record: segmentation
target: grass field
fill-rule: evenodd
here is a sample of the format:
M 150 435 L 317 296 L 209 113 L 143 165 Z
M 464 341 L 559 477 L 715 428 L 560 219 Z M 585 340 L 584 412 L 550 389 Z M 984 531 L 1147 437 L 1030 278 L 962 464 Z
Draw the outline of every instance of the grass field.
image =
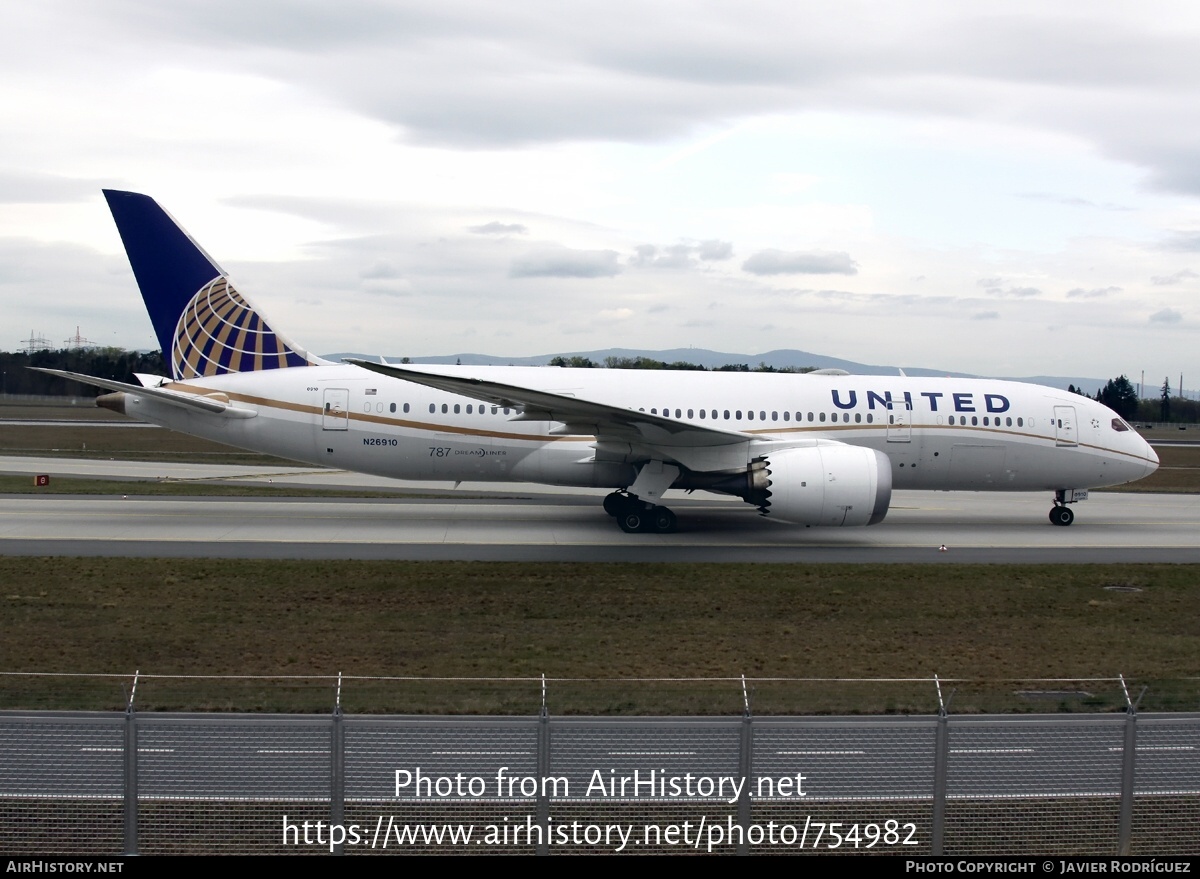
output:
M 0 668 L 9 671 L 179 675 L 325 675 L 325 681 L 144 680 L 137 691 L 142 709 L 323 711 L 332 707 L 332 675 L 432 678 L 521 678 L 521 682 L 348 681 L 342 690 L 345 707 L 359 712 L 536 712 L 542 673 L 555 680 L 549 686 L 549 708 L 557 713 L 737 714 L 741 708 L 740 674 L 751 678 L 755 713 L 930 712 L 937 708 L 932 684 L 767 682 L 766 678 L 962 678 L 954 710 L 1118 710 L 1122 704 L 1117 683 L 1017 683 L 1029 679 L 1127 678 L 1150 687 L 1145 707 L 1200 710 L 1200 569 L 1194 566 L 949 566 L 677 565 L 235 561 L 0 558 L 4 610 L 0 611 Z M 119 708 L 128 679 L 120 680 L 5 677 L 0 707 Z M 1090 692 L 1087 696 L 1029 700 L 1013 694 L 1028 689 Z M 646 679 L 723 678 L 721 682 L 648 682 Z
M 47 486 L 34 486 L 34 477 L 27 475 L 0 475 L 0 494 L 79 495 L 108 495 L 215 497 L 277 497 L 407 498 L 452 496 L 461 500 L 473 497 L 461 491 L 453 493 L 425 490 L 417 491 L 373 490 L 349 488 L 332 488 L 326 489 L 303 486 L 232 481 L 226 482 L 166 479 L 130 481 L 93 478 L 55 476 Z
M 123 460 L 178 461 L 195 463 L 243 464 L 269 466 L 295 466 L 296 462 L 243 450 L 160 428 L 121 428 L 81 425 L 7 425 L 0 420 L 0 453 L 8 455 L 44 455 L 82 458 L 115 457 Z

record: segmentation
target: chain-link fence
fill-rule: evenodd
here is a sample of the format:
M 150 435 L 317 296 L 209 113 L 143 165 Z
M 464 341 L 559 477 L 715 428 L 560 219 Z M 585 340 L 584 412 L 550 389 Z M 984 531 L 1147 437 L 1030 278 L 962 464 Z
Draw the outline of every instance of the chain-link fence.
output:
M 12 853 L 109 853 L 666 852 L 692 850 L 734 853 L 829 852 L 943 854 L 1196 854 L 1200 799 L 1200 713 L 1141 713 L 1137 698 L 1127 695 L 1124 710 L 1087 713 L 980 715 L 954 714 L 946 682 L 930 681 L 944 700 L 928 713 L 910 716 L 760 716 L 749 710 L 756 681 L 745 681 L 740 710 L 716 717 L 612 717 L 551 715 L 554 681 L 508 681 L 534 691 L 538 706 L 526 716 L 397 716 L 345 714 L 335 689 L 333 710 L 323 715 L 136 712 L 135 683 L 125 712 L 1 712 L 0 720 L 0 849 Z M 1024 682 L 1037 693 L 1062 682 Z

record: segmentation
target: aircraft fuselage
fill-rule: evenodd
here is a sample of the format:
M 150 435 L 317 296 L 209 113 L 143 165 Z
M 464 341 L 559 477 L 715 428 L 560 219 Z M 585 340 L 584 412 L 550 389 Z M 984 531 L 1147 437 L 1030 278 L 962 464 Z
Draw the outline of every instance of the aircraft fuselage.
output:
M 1133 481 L 1153 471 L 1159 462 L 1147 443 L 1108 408 L 1083 396 L 1025 383 L 972 379 L 510 367 L 406 367 L 431 374 L 473 376 L 663 416 L 688 424 L 743 433 L 750 439 L 702 467 L 695 467 L 695 450 L 679 450 L 678 459 L 659 451 L 652 456 L 691 470 L 720 471 L 746 466 L 766 450 L 827 440 L 881 451 L 890 460 L 894 487 L 916 489 L 1029 491 L 1091 488 Z M 195 413 L 129 392 L 124 406 L 130 415 L 224 443 L 315 464 L 403 479 L 462 481 L 524 481 L 613 488 L 628 487 L 647 458 L 635 443 L 601 443 L 585 432 L 555 433 L 564 426 L 552 420 L 523 420 L 518 407 L 503 407 L 340 364 L 222 375 L 166 384 L 164 389 L 225 396 L 245 417 L 225 418 Z

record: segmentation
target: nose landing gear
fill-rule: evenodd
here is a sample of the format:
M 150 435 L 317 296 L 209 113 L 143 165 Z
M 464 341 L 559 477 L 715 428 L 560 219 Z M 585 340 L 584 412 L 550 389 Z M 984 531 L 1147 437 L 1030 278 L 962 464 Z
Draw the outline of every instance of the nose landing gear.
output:
M 1074 519 L 1074 513 L 1070 508 L 1064 505 L 1056 505 L 1050 510 L 1049 515 L 1050 522 L 1054 525 L 1059 526 L 1067 526 L 1071 525 Z
M 1079 489 L 1062 489 L 1055 492 L 1054 505 L 1049 513 L 1049 520 L 1053 525 L 1066 527 L 1074 522 L 1074 512 L 1066 505 L 1088 499 L 1088 491 Z

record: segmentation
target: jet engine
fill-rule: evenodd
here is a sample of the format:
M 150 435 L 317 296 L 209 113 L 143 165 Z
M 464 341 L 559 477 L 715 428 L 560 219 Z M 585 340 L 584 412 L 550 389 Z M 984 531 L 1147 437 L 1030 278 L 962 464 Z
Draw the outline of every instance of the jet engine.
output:
M 753 500 L 766 517 L 796 524 L 816 526 L 855 526 L 875 524 L 883 520 L 889 507 L 892 487 L 891 465 L 887 455 L 873 449 L 830 443 L 770 452 L 752 466 L 758 471 L 752 475 L 760 490 L 754 492 Z

